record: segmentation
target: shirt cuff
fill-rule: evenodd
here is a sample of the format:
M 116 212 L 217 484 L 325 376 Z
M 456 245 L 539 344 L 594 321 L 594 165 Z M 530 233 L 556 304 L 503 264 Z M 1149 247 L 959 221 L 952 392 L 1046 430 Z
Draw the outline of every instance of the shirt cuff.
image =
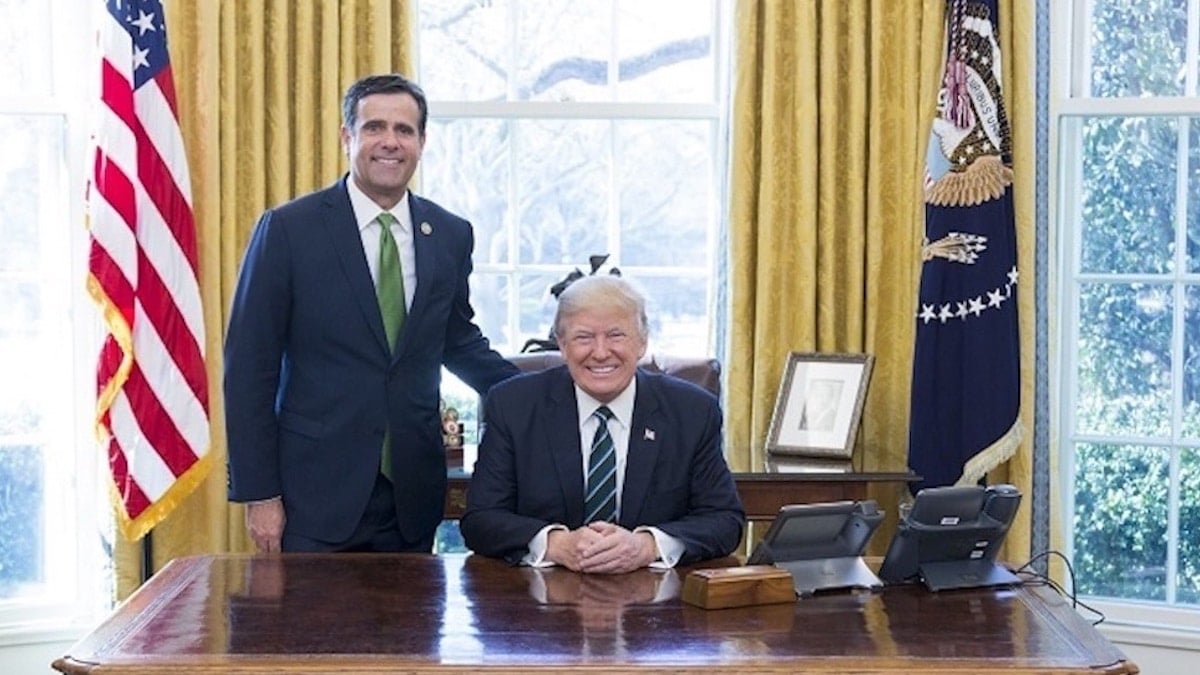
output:
M 669 569 L 676 566 L 685 551 L 685 545 L 681 540 L 665 533 L 656 527 L 648 526 L 640 526 L 634 529 L 634 533 L 643 532 L 649 532 L 654 538 L 659 558 L 649 565 L 650 568 Z
M 548 567 L 555 566 L 555 562 L 545 560 L 545 556 L 548 548 L 548 536 L 549 532 L 557 530 L 568 531 L 566 526 L 559 524 L 551 524 L 541 529 L 530 541 L 528 545 L 528 550 L 525 556 L 521 559 L 521 563 L 527 565 L 534 567 Z

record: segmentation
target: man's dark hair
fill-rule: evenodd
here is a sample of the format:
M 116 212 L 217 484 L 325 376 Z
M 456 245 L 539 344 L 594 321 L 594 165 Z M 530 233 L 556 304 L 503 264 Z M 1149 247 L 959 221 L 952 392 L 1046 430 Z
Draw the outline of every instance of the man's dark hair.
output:
M 419 110 L 419 132 L 422 137 L 425 135 L 428 110 L 425 94 L 419 85 L 398 74 L 367 76 L 353 83 L 347 90 L 342 103 L 343 123 L 347 129 L 353 130 L 357 117 L 357 106 L 362 99 L 369 95 L 403 93 L 410 95 L 415 99 Z

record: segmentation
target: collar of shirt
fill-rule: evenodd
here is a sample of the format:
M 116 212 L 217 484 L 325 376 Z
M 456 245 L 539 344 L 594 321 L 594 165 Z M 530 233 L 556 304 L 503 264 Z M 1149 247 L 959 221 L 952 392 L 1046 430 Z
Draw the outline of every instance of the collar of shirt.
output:
M 383 209 L 362 191 L 356 184 L 352 178 L 347 178 L 346 183 L 350 200 L 360 232 L 375 224 L 375 220 L 381 212 L 386 210 L 395 217 L 400 234 L 407 238 L 411 230 L 411 212 L 409 206 L 409 194 L 407 190 L 400 201 L 390 209 Z
M 349 197 L 359 232 L 368 268 L 373 284 L 378 285 L 379 227 L 376 219 L 383 210 L 358 187 L 352 178 L 347 178 L 346 183 Z M 389 212 L 396 218 L 396 223 L 391 229 L 397 245 L 404 281 L 405 304 L 409 309 L 413 305 L 417 284 L 415 253 L 415 244 L 412 233 L 412 218 L 408 191 L 402 198 Z
M 613 414 L 613 419 L 625 429 L 631 428 L 633 407 L 636 393 L 637 376 L 631 379 L 628 386 L 612 400 L 606 404 L 602 403 L 585 392 L 576 384 L 575 389 L 581 430 L 595 430 L 597 423 L 592 417 L 596 410 L 603 405 L 607 405 Z

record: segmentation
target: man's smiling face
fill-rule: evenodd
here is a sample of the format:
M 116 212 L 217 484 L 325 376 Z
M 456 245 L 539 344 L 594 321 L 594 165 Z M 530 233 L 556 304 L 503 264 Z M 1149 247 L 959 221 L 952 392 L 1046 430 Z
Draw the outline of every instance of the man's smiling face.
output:
M 362 191 L 383 208 L 391 208 L 403 198 L 421 157 L 425 138 L 419 130 L 420 112 L 416 99 L 406 93 L 370 94 L 359 101 L 354 128 L 341 127 L 342 142 L 349 160 L 351 177 Z
M 646 353 L 647 339 L 639 329 L 636 314 L 620 306 L 599 306 L 586 309 L 564 318 L 557 335 L 559 347 L 574 382 L 585 392 L 602 403 L 608 403 L 627 387 L 635 375 L 638 362 Z

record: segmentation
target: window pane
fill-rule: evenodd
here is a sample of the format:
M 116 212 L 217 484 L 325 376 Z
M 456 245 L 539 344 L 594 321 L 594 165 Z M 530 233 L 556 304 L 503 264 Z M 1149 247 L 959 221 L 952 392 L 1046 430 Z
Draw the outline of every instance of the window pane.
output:
M 1192 273 L 1200 272 L 1200 118 L 1186 118 L 1185 121 L 1188 125 L 1188 155 L 1187 178 L 1188 182 L 1187 203 L 1187 224 L 1185 249 L 1186 263 L 1184 269 Z
M 1181 473 L 1179 553 L 1177 591 L 1177 602 L 1200 605 L 1200 450 L 1188 449 L 1181 452 Z
M 510 284 L 508 277 L 501 275 L 476 273 L 472 275 L 470 282 L 471 304 L 476 313 L 475 321 L 483 333 L 491 342 L 493 348 L 503 353 L 514 351 L 513 344 L 519 346 L 519 336 L 511 335 L 508 329 L 509 288 Z
M 26 445 L 11 445 L 0 441 L 0 548 L 0 600 L 34 596 L 42 591 L 41 584 L 44 580 L 44 555 L 45 531 L 43 500 L 43 460 L 40 448 Z M 7 435 L 0 429 L 0 439 Z
M 1161 273 L 1173 269 L 1172 258 L 1175 231 L 1177 118 L 1130 117 L 1126 118 L 1093 118 L 1084 122 L 1082 169 L 1083 190 L 1082 205 L 1082 250 L 1081 271 L 1087 273 Z
M 475 238 L 474 264 L 508 262 L 509 191 L 510 163 L 508 159 L 509 123 L 498 120 L 476 119 L 431 120 L 427 129 L 427 138 L 421 166 L 422 192 L 443 206 L 472 222 Z
M 1079 594 L 1145 600 L 1165 600 L 1166 538 L 1168 491 L 1168 451 L 1160 448 L 1082 444 L 1076 446 L 1075 479 L 1074 565 Z
M 58 116 L 0 115 L 0 137 L 6 138 L 6 152 L 0 155 L 0 264 L 0 378 L 6 385 L 0 387 L 0 599 L 45 596 L 46 552 L 45 449 L 53 433 L 69 422 L 61 412 L 67 398 L 62 369 L 66 360 L 52 355 L 71 353 L 63 315 L 53 309 L 62 301 L 54 294 L 64 283 L 53 275 L 64 269 L 68 252 L 61 249 L 61 220 L 63 118 Z M 0 15 L 12 6 L 0 6 Z
M 611 125 L 608 121 L 553 120 L 527 120 L 517 122 L 517 172 L 519 255 L 519 264 L 555 264 L 586 265 L 589 255 L 609 253 L 607 231 L 610 199 Z
M 638 121 L 616 123 L 618 177 L 620 196 L 621 261 L 625 265 L 661 266 L 666 265 L 702 266 L 707 265 L 709 218 L 714 200 L 711 161 L 711 122 Z
M 25 97 L 44 96 L 52 94 L 51 68 L 52 64 L 51 41 L 44 38 L 50 31 L 50 4 L 44 0 L 0 0 L 0 82 L 4 83 L 8 93 Z
M 650 325 L 650 352 L 675 356 L 704 356 L 712 353 L 711 327 L 708 322 L 709 292 L 709 279 L 704 277 L 660 276 L 637 276 L 635 272 L 628 272 L 628 276 L 641 286 L 647 296 L 647 309 Z
M 521 341 L 516 347 L 521 348 L 527 340 L 549 340 L 557 301 L 550 293 L 549 289 L 565 277 L 567 273 L 555 275 L 525 272 L 518 275 L 520 299 L 520 310 L 518 319 L 520 328 Z M 577 267 L 585 275 L 590 271 L 587 267 L 586 258 Z
M 715 101 L 716 85 L 713 34 L 715 27 L 714 5 L 693 0 L 536 0 L 421 0 L 420 5 L 420 45 L 421 77 L 430 100 L 493 101 L 603 102 L 608 101 L 670 103 Z
M 620 0 L 618 4 L 617 43 L 619 65 L 618 101 L 676 102 L 712 102 L 715 94 L 715 73 L 712 38 L 715 22 L 712 6 L 690 0 Z
M 1200 439 L 1200 286 L 1188 286 L 1185 290 L 1185 310 L 1183 343 L 1184 353 L 1183 361 L 1182 404 L 1183 409 L 1182 430 L 1182 437 L 1193 440 Z
M 517 33 L 514 43 L 518 60 L 516 94 L 517 100 L 554 101 L 612 101 L 608 74 L 611 49 L 612 11 L 609 0 L 540 0 L 536 2 L 517 2 Z
M 1184 94 L 1184 59 L 1187 30 L 1187 0 L 1092 0 L 1093 18 L 1091 41 L 1092 57 L 1091 87 L 1093 95 L 1106 97 L 1155 95 L 1162 96 L 1176 96 Z
M 501 100 L 505 99 L 509 64 L 506 55 L 508 51 L 509 1 L 479 2 L 475 0 L 419 0 L 419 12 L 421 84 L 429 100 L 470 100 L 474 101 Z
M 1080 298 L 1077 392 L 1077 433 L 1111 435 L 1168 436 L 1170 432 L 1171 410 L 1171 360 L 1172 298 L 1169 285 L 1095 283 L 1081 285 Z

